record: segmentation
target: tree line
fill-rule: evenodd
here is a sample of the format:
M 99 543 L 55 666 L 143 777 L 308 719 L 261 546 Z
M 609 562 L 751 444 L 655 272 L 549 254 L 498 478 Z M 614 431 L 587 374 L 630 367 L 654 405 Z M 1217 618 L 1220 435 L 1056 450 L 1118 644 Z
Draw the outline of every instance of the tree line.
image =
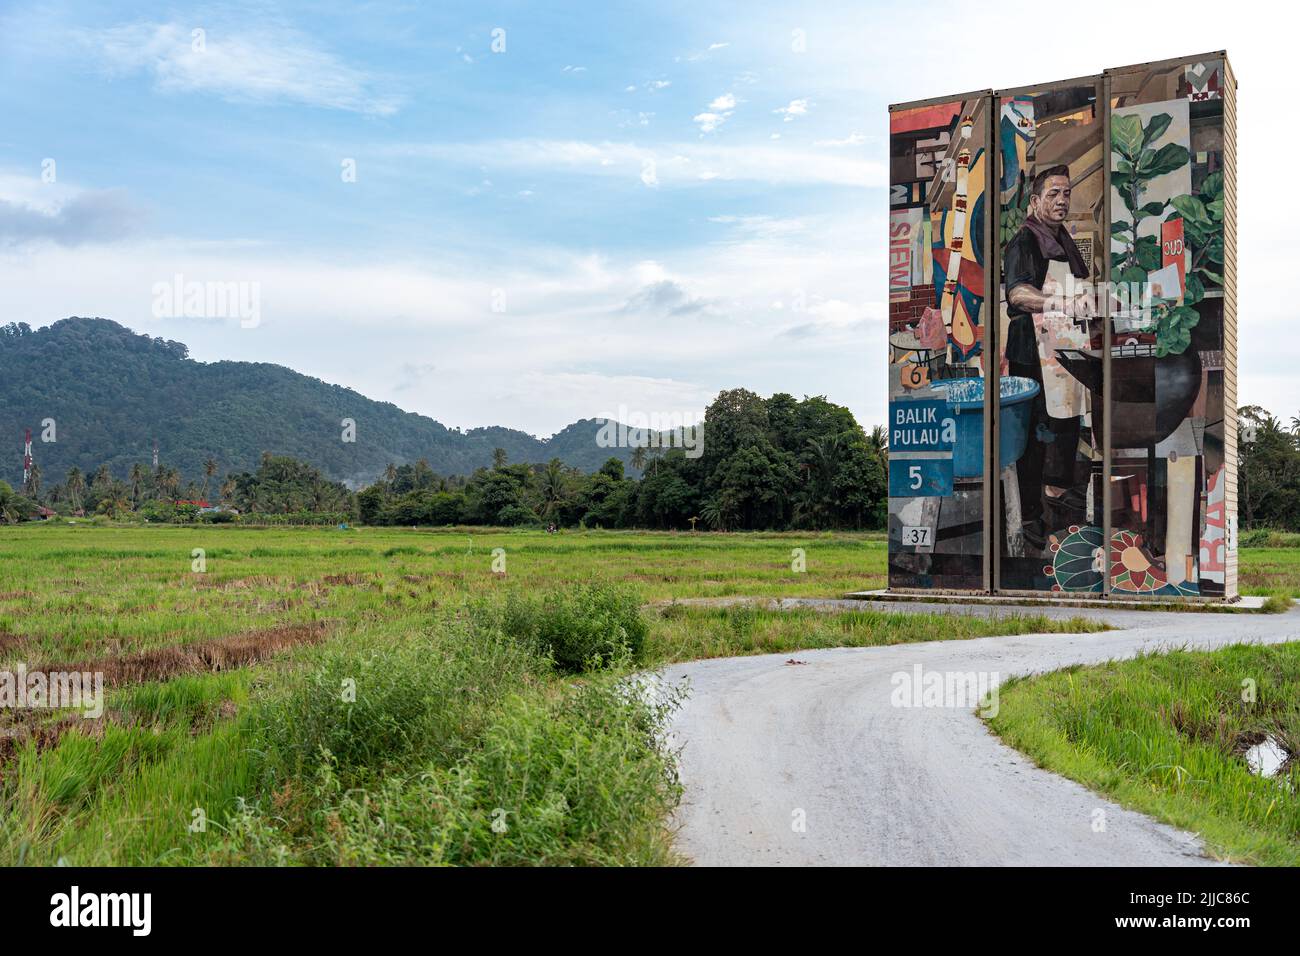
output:
M 424 459 L 387 467 L 380 479 L 356 492 L 324 476 L 315 465 L 264 452 L 256 469 L 220 476 L 220 463 L 207 457 L 200 474 L 187 478 L 171 465 L 133 464 L 124 476 L 103 465 L 87 476 L 74 466 L 58 481 L 48 482 L 36 463 L 25 488 L 0 482 L 0 521 L 17 521 L 37 516 L 41 508 L 56 514 L 159 521 L 244 520 L 290 523 L 357 521 L 374 525 L 480 525 L 722 530 L 877 529 L 885 527 L 887 511 L 886 440 L 880 427 L 866 434 L 847 409 L 819 397 L 796 398 L 782 392 L 765 399 L 743 388 L 721 392 L 707 410 L 699 448 L 672 447 L 659 436 L 632 451 L 632 465 L 643 472 L 639 479 L 627 475 L 621 458 L 612 456 L 594 472 L 586 473 L 555 458 L 545 463 L 511 463 L 503 449 L 496 449 L 492 465 L 461 476 L 439 476 Z M 1257 405 L 1240 409 L 1239 526 L 1244 530 L 1259 528 L 1300 531 L 1300 415 L 1286 423 Z M 215 507 L 203 511 L 195 502 L 208 502 Z
M 865 434 L 848 409 L 818 397 L 797 398 L 780 392 L 766 399 L 742 388 L 721 392 L 705 413 L 699 444 L 682 447 L 668 435 L 636 432 L 630 459 L 641 478 L 629 477 L 617 448 L 597 470 L 588 473 L 553 458 L 545 463 L 511 463 L 503 449 L 496 449 L 492 465 L 461 476 L 439 476 L 424 459 L 387 467 L 378 481 L 355 492 L 323 475 L 314 465 L 265 452 L 255 470 L 217 478 L 221 466 L 209 456 L 200 475 L 187 479 L 174 467 L 134 464 L 125 476 L 115 476 L 105 464 L 89 477 L 72 467 L 61 482 L 47 483 L 37 466 L 26 488 L 4 493 L 8 515 L 28 517 L 38 505 L 66 515 L 138 516 L 152 520 L 231 520 L 234 510 L 248 516 L 325 515 L 377 525 L 553 525 L 561 527 L 740 530 L 785 529 L 864 529 L 884 527 L 887 510 L 885 440 L 882 428 Z M 198 500 L 223 509 L 199 514 Z

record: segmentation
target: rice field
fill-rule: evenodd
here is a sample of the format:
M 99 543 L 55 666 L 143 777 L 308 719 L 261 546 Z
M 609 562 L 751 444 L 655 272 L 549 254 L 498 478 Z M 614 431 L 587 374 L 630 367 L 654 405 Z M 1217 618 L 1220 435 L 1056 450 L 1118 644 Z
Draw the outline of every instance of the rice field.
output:
M 91 720 L 72 709 L 0 707 L 0 864 L 258 865 L 448 864 L 670 864 L 676 861 L 664 823 L 678 795 L 673 762 L 657 735 L 672 701 L 652 707 L 620 691 L 628 674 L 646 666 L 699 657 L 1095 628 L 1096 624 L 1015 613 L 993 618 L 868 611 L 835 614 L 671 605 L 675 598 L 830 596 L 884 586 L 885 540 L 870 534 L 720 534 L 138 526 L 85 523 L 0 527 L 0 678 L 19 672 L 95 672 L 104 683 L 104 712 Z M 608 632 L 622 635 L 592 667 L 561 665 L 554 636 L 567 628 L 599 643 Z M 1269 551 L 1269 587 L 1300 585 L 1297 563 Z

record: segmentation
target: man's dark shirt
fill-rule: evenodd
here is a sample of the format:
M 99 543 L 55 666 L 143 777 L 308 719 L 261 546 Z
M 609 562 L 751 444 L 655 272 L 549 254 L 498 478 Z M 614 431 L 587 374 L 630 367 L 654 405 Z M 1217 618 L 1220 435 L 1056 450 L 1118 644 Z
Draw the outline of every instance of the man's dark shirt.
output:
M 1039 359 L 1031 313 L 1011 303 L 1009 298 L 1011 290 L 1017 285 L 1028 284 L 1038 291 L 1042 291 L 1048 272 L 1048 260 L 1043 254 L 1037 239 L 1031 230 L 1022 226 L 1007 244 L 1003 262 L 1003 283 L 1008 295 L 1008 314 L 1010 319 L 1005 354 L 1009 363 L 1037 364 Z

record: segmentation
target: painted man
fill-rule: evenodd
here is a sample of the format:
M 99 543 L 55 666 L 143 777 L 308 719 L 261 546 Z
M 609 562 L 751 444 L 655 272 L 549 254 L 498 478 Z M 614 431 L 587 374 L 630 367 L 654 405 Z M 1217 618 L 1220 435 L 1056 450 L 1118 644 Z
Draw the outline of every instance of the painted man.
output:
M 1076 482 L 1076 463 L 1083 405 L 1083 389 L 1055 362 L 1055 347 L 1087 343 L 1081 321 L 1094 315 L 1091 294 L 1074 280 L 1087 283 L 1091 272 L 1064 223 L 1070 212 L 1071 184 L 1068 166 L 1055 164 L 1034 176 L 1025 222 L 1004 250 L 1003 275 L 1010 319 L 1006 345 L 1007 374 L 1032 379 L 1040 385 L 1028 445 L 1017 466 L 1024 531 L 1027 541 L 1041 550 L 1049 534 L 1086 521 L 1085 499 Z

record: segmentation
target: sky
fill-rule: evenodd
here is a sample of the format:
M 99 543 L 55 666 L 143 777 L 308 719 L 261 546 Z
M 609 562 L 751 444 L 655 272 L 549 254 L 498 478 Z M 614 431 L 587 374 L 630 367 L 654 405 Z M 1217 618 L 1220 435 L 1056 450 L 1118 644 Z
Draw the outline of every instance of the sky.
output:
M 199 361 L 230 359 L 278 363 L 462 428 L 506 424 L 544 437 L 583 417 L 697 415 L 722 388 L 823 396 L 849 407 L 867 428 L 885 420 L 888 103 L 1093 74 L 1101 68 L 1227 49 L 1239 82 L 1239 397 L 1288 419 L 1300 411 L 1295 382 L 1300 359 L 1291 271 L 1288 169 L 1297 153 L 1292 40 L 1263 3 L 1177 5 L 1089 2 L 1079 13 L 1043 15 L 1043 5 L 1008 2 L 977 9 L 968 3 L 573 2 L 336 3 L 0 3 L 0 320 L 42 326 L 71 315 L 108 317 L 140 332 L 185 342 Z M 168 304 L 165 290 L 191 283 L 236 288 L 242 300 Z

